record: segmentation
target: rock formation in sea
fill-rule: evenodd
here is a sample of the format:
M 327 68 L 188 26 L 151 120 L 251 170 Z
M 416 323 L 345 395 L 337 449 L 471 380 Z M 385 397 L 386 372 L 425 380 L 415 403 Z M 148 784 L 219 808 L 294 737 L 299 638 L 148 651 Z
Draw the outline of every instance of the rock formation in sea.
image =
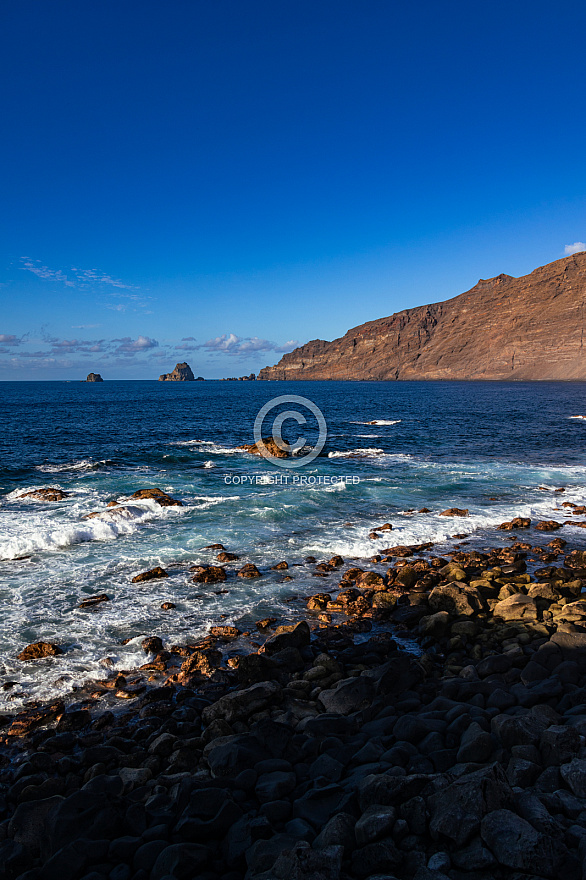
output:
M 314 340 L 284 355 L 278 365 L 262 369 L 257 378 L 264 380 L 328 379 L 387 380 L 586 380 L 586 349 L 584 345 L 584 314 L 586 298 L 586 256 L 585 252 L 560 259 L 519 278 L 502 274 L 489 280 L 481 280 L 469 291 L 444 302 L 407 309 L 349 330 L 344 336 L 333 341 Z
M 170 373 L 160 375 L 159 381 L 195 381 L 194 375 L 189 365 L 185 362 L 177 364 L 174 370 Z
M 104 381 L 100 374 L 91 372 L 92 373 L 89 373 L 87 377 L 86 382 L 102 382 Z

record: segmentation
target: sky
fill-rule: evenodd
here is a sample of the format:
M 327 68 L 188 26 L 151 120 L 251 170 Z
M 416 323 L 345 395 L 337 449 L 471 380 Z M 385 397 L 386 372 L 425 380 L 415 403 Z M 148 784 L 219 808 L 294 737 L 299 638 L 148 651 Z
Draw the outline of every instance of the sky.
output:
M 0 20 L 0 380 L 81 379 L 94 370 L 107 379 L 154 379 L 184 360 L 204 378 L 241 376 L 277 362 L 284 352 L 313 338 L 334 339 L 356 325 L 416 305 L 448 299 L 501 272 L 518 277 L 586 246 L 586 114 L 584 110 L 586 4 L 572 0 L 489 0 L 398 3 L 391 0 L 22 0 L 2 0 Z

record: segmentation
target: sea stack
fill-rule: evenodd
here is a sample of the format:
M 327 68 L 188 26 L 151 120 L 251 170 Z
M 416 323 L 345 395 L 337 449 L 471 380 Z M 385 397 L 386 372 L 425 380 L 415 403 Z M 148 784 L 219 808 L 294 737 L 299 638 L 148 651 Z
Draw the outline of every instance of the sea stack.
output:
M 185 363 L 178 363 L 173 371 L 170 373 L 160 375 L 159 381 L 195 381 L 194 375 L 189 365 Z
M 86 382 L 102 382 L 104 381 L 100 374 L 91 372 L 87 377 Z

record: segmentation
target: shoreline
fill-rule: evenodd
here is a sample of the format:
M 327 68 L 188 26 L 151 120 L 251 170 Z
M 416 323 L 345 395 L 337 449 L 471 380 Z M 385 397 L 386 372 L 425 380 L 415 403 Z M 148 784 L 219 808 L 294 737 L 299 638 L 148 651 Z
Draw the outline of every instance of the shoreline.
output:
M 316 591 L 290 626 L 259 629 L 257 652 L 230 657 L 230 626 L 178 652 L 152 635 L 145 666 L 99 685 L 101 711 L 93 716 L 82 692 L 68 709 L 62 701 L 38 707 L 0 730 L 3 849 L 10 878 L 45 878 L 66 862 L 72 880 L 90 873 L 123 880 L 157 880 L 195 876 L 207 880 L 271 880 L 283 877 L 365 878 L 377 875 L 422 880 L 555 876 L 560 872 L 581 880 L 582 841 L 586 847 L 586 598 L 586 553 L 532 527 L 511 529 L 512 543 L 486 554 L 459 546 L 436 557 L 432 545 L 390 548 L 387 575 L 372 570 L 376 560 L 353 568 L 338 557 L 317 565 Z M 420 656 L 400 649 L 400 632 L 420 645 Z M 498 842 L 510 834 L 522 842 L 512 850 Z M 118 692 L 116 712 L 101 697 Z M 85 817 L 78 827 L 73 817 L 78 808 Z

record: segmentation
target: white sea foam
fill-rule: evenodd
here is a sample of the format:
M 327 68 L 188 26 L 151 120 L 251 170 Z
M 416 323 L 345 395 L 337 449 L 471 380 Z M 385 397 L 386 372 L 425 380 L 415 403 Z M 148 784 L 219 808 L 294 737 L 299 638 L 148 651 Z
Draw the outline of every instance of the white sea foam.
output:
M 328 453 L 328 458 L 344 458 L 363 457 L 384 454 L 384 450 L 380 448 L 358 448 L 347 451 L 333 451 Z
M 576 415 L 568 417 L 569 419 L 582 420 L 586 421 L 586 416 L 582 415 Z
M 394 420 L 374 419 L 376 420 L 364 421 L 352 421 L 351 424 L 366 425 L 371 426 L 391 426 L 399 423 L 403 420 L 399 419 Z
M 115 463 L 108 459 L 94 461 L 90 459 L 82 459 L 58 464 L 45 464 L 37 466 L 35 469 L 41 472 L 48 473 L 63 473 L 81 471 L 94 471 L 101 470 Z
M 201 440 L 191 439 L 193 440 L 174 441 L 169 445 L 187 447 L 193 447 L 198 451 L 204 452 L 207 454 L 221 455 L 222 454 L 241 454 L 244 450 L 240 448 L 223 446 L 213 441 Z

